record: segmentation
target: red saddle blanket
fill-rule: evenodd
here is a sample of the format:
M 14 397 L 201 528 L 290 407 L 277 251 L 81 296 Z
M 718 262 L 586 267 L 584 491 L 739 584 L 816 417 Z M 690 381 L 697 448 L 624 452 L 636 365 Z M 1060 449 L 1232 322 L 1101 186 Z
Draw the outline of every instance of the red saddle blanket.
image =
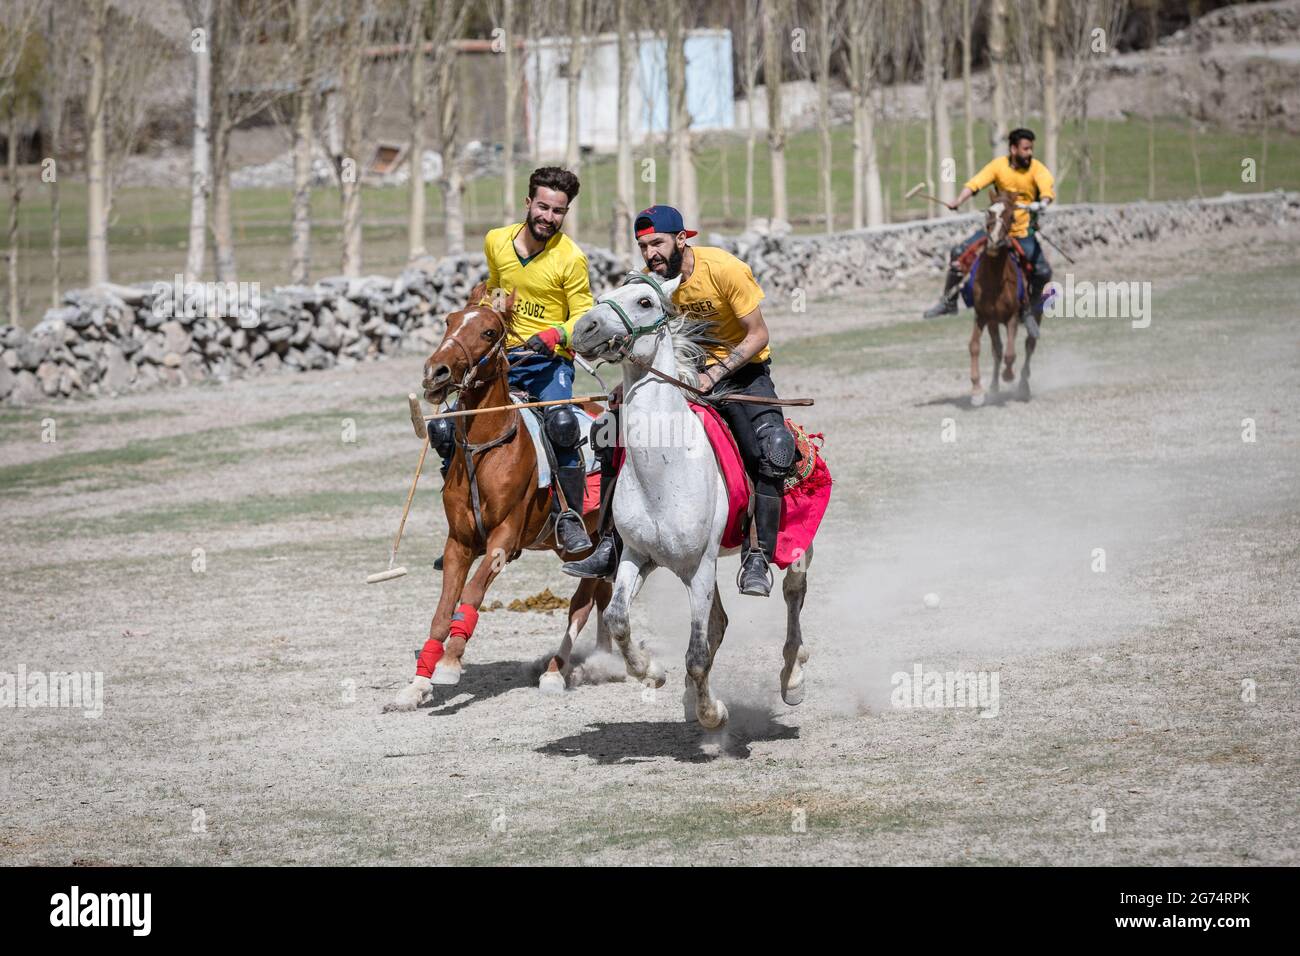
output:
M 821 439 L 820 435 L 808 436 L 801 428 L 786 420 L 795 436 L 802 456 L 796 474 L 786 480 L 775 562 L 782 569 L 799 560 L 811 545 L 829 502 L 832 480 L 827 464 L 812 439 Z M 723 548 L 740 547 L 744 539 L 744 526 L 749 504 L 750 491 L 741 456 L 730 430 L 716 409 L 708 405 L 690 403 L 690 407 L 700 420 L 707 434 L 726 485 L 728 497 L 728 518 L 722 541 Z M 596 472 L 588 475 L 584 498 L 584 513 L 599 509 L 600 475 Z M 622 467 L 623 451 L 620 447 L 615 458 L 618 467 Z

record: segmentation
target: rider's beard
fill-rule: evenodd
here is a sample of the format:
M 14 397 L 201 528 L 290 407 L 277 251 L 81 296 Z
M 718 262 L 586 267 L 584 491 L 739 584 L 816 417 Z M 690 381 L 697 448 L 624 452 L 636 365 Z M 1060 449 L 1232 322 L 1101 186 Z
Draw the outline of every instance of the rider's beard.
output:
M 665 272 L 663 277 L 670 280 L 676 278 L 680 275 L 682 264 L 683 254 L 681 249 L 674 247 L 673 252 L 666 261 L 665 266 Z M 650 268 L 655 269 L 657 263 Z
M 526 224 L 531 236 L 537 241 L 544 243 L 550 239 L 558 229 L 558 226 L 553 226 L 549 223 L 542 223 L 539 216 L 530 215 L 527 220 Z
M 1028 169 L 1032 161 L 1032 157 L 1025 158 L 1018 155 L 1012 155 L 1012 162 L 1015 167 L 1022 170 Z

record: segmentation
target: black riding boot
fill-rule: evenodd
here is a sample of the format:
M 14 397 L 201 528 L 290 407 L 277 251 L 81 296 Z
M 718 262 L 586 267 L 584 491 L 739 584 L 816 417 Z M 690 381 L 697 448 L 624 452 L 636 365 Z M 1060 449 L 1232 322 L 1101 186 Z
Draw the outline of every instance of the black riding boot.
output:
M 602 459 L 600 494 L 600 529 L 602 536 L 592 553 L 582 560 L 563 563 L 562 570 L 567 574 L 582 578 L 605 578 L 611 576 L 617 569 L 622 543 L 613 525 L 611 509 L 612 496 L 618 473 L 611 464 Z
M 758 544 L 758 549 L 748 549 L 743 558 L 737 580 L 737 584 L 742 594 L 767 597 L 770 593 L 773 580 L 768 564 L 774 557 L 781 516 L 782 497 L 755 493 L 755 504 L 753 518 Z
M 923 313 L 923 317 L 929 318 L 947 314 L 954 314 L 958 312 L 957 298 L 958 292 L 957 288 L 963 279 L 963 275 L 954 265 L 950 265 L 945 281 L 944 291 L 938 303 Z
M 578 553 L 591 549 L 592 543 L 583 524 L 581 515 L 584 499 L 586 480 L 585 470 L 581 465 L 558 467 L 556 478 L 569 508 L 560 512 L 556 519 L 555 533 L 557 542 L 562 550 L 569 553 Z

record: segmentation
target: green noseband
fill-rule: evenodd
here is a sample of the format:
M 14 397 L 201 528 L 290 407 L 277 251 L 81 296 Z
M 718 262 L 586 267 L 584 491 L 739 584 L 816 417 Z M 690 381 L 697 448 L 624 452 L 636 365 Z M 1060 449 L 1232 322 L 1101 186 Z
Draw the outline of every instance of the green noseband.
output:
M 636 326 L 618 302 L 611 299 L 602 303 L 611 307 L 619 317 L 627 332 L 625 340 L 628 344 L 643 335 L 660 331 L 668 323 L 673 307 L 671 301 L 656 278 L 647 274 L 636 272 L 630 272 L 625 276 L 622 286 L 641 283 L 651 286 L 658 296 L 663 314 L 650 325 Z

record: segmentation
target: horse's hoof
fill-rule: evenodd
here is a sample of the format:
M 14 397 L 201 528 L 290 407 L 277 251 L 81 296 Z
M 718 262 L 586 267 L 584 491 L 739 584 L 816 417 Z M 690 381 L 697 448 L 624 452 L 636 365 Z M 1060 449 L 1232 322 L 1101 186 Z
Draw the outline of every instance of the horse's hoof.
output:
M 458 666 L 450 666 L 443 661 L 439 661 L 435 666 L 433 674 L 430 680 L 431 685 L 452 686 L 458 684 L 462 675 L 462 668 Z
M 1014 372 L 1009 369 L 1004 369 L 1002 376 L 1002 381 L 1008 383 L 1014 382 L 1015 377 Z
M 782 674 L 781 692 L 783 700 L 788 706 L 797 706 L 802 703 L 805 697 L 805 684 L 803 672 L 801 670 L 797 679 L 793 684 L 789 679 L 789 675 Z
M 656 661 L 652 661 L 649 666 L 645 675 L 642 679 L 642 683 L 648 687 L 660 688 L 666 683 L 666 673 L 664 667 Z
M 1030 401 L 1031 397 L 1030 389 L 1026 386 L 1022 386 L 1018 391 L 1018 399 L 1021 401 L 1026 402 Z
M 549 695 L 561 695 L 565 692 L 566 687 L 563 675 L 557 671 L 546 671 L 540 677 L 538 683 L 538 688 L 541 693 Z
M 725 724 L 728 718 L 728 711 L 724 702 L 720 699 L 714 698 L 712 713 L 705 712 L 698 715 L 701 726 L 707 730 L 717 730 Z
M 971 403 L 972 407 L 981 407 L 985 401 L 985 395 L 981 393 L 971 395 Z
M 431 682 L 429 678 L 415 676 L 410 684 L 400 690 L 393 701 L 383 707 L 383 712 L 390 712 L 411 711 L 415 710 L 428 694 Z

